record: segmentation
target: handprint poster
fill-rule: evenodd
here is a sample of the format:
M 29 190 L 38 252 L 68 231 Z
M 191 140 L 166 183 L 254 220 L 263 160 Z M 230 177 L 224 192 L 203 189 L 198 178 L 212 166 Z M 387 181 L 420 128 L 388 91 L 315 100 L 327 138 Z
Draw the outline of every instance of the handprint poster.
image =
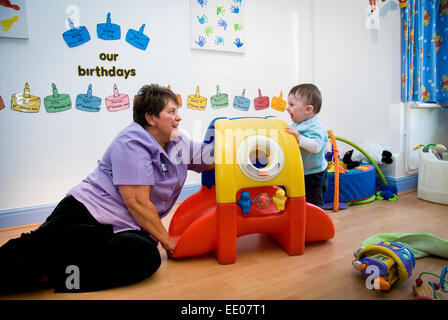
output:
M 233 52 L 241 53 L 245 52 L 246 44 L 245 34 L 244 3 L 247 0 L 190 0 L 191 38 L 191 47 L 195 49 L 200 49 Z

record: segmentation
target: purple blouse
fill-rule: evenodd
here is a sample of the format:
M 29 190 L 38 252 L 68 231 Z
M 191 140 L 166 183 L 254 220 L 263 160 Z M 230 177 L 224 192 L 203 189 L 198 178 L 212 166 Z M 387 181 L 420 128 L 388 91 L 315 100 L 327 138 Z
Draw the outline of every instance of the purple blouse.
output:
M 98 164 L 97 168 L 79 184 L 68 191 L 67 195 L 71 195 L 85 205 L 94 218 L 99 222 L 106 225 L 112 225 L 115 233 L 130 230 L 137 230 L 141 229 L 127 208 L 118 189 L 118 185 L 151 185 L 150 199 L 155 206 L 161 218 L 167 215 L 177 200 L 187 176 L 187 170 L 192 170 L 200 172 L 206 169 L 213 161 L 213 149 L 210 145 L 206 145 L 189 140 L 186 136 L 181 134 L 177 140 L 168 142 L 166 152 L 149 132 L 137 123 L 133 122 L 119 133 L 111 143 Z

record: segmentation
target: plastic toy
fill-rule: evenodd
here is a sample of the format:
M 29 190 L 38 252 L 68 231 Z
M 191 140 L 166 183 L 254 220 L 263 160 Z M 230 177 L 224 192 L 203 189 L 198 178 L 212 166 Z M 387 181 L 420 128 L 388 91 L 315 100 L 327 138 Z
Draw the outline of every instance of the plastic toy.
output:
M 281 211 L 285 209 L 285 205 L 287 198 L 284 190 L 280 188 L 275 192 L 275 193 L 273 197 L 272 196 L 272 200 L 275 206 L 278 211 Z
M 415 296 L 414 300 L 448 300 L 448 290 L 445 286 L 445 280 L 447 280 L 447 266 L 444 266 L 441 272 L 441 276 L 428 272 L 424 272 L 420 273 L 413 286 L 413 291 Z M 423 282 L 422 277 L 424 275 L 431 275 L 440 279 L 438 283 L 429 281 L 425 283 Z
M 70 30 L 65 31 L 63 34 L 63 38 L 66 43 L 70 48 L 78 46 L 83 44 L 89 41 L 91 38 L 89 33 L 85 26 L 75 27 L 71 19 L 69 18 L 68 17 L 69 27 L 70 25 Z
M 415 258 L 411 250 L 402 244 L 390 241 L 381 241 L 371 245 L 357 250 L 354 255 L 355 259 L 352 263 L 355 268 L 360 271 L 362 276 L 365 278 L 369 277 L 372 273 L 377 272 L 373 283 L 376 291 L 390 290 L 394 283 L 401 283 L 405 281 L 410 277 L 415 266 Z
M 53 94 L 44 98 L 44 105 L 47 112 L 51 113 L 64 111 L 70 109 L 71 109 L 71 99 L 69 94 L 59 94 L 56 86 L 53 82 L 52 84 L 52 88 Z
M 269 234 L 289 255 L 299 255 L 304 253 L 305 243 L 328 240 L 334 237 L 334 225 L 331 218 L 320 208 L 306 202 L 304 186 L 304 178 L 301 157 L 296 139 L 285 131 L 286 122 L 273 117 L 264 118 L 237 118 L 233 119 L 221 118 L 213 120 L 206 133 L 204 143 L 215 143 L 215 170 L 202 172 L 202 186 L 200 190 L 182 202 L 174 214 L 169 227 L 170 236 L 178 240 L 177 245 L 171 256 L 175 258 L 191 257 L 213 252 L 220 264 L 230 264 L 236 261 L 237 238 L 246 234 L 261 233 Z M 273 201 L 266 201 L 280 195 L 280 186 L 284 187 L 286 199 L 283 210 L 279 210 Z M 254 205 L 249 206 L 247 200 L 257 201 L 261 199 L 261 207 Z M 267 162 L 254 159 L 253 155 L 269 157 Z

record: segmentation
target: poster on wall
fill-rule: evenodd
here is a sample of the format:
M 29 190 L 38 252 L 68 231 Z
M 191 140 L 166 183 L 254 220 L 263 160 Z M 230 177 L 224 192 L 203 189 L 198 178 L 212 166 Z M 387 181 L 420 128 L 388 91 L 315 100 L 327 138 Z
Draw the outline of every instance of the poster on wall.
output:
M 244 0 L 190 0 L 191 41 L 191 47 L 195 49 L 214 50 L 228 52 L 244 53 L 247 45 L 245 37 Z
M 29 37 L 28 30 L 27 16 L 26 11 L 25 0 L 0 0 L 0 37 L 29 39 L 27 38 Z

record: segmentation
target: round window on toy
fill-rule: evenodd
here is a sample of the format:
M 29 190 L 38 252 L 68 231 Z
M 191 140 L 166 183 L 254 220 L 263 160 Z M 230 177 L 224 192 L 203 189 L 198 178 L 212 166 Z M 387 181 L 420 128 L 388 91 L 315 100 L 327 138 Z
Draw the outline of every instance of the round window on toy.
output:
M 252 135 L 243 140 L 239 145 L 236 156 L 239 166 L 243 173 L 249 178 L 256 181 L 268 181 L 273 179 L 282 171 L 284 164 L 284 155 L 283 151 L 277 142 L 267 136 L 259 135 Z

